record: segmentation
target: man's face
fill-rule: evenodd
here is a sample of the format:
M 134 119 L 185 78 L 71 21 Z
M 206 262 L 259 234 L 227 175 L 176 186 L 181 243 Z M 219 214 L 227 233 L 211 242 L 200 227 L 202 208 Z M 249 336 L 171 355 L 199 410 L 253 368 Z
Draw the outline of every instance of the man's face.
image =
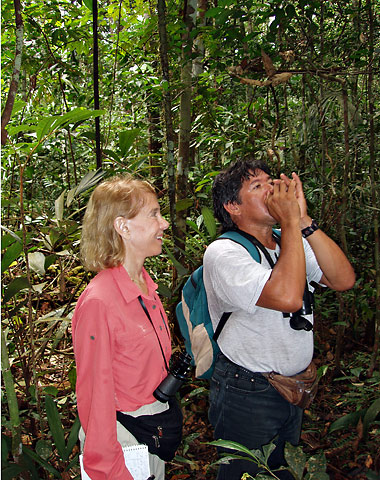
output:
M 233 221 L 237 224 L 239 228 L 250 224 L 261 225 L 272 225 L 276 223 L 274 219 L 269 213 L 266 203 L 266 199 L 273 191 L 273 181 L 271 176 L 261 170 L 257 170 L 252 172 L 248 179 L 243 181 L 239 196 L 241 203 L 239 204 L 234 204 L 236 211 L 234 215 Z

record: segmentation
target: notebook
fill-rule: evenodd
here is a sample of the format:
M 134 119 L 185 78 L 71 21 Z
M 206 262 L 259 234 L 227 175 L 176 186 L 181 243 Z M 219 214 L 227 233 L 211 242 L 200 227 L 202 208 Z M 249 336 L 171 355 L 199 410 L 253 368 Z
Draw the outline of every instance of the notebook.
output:
M 134 480 L 146 480 L 150 477 L 150 473 L 148 451 L 147 445 L 133 445 L 135 446 L 123 447 L 123 451 L 126 465 Z M 81 476 L 82 480 L 91 480 L 85 471 L 83 467 L 83 455 L 80 455 L 79 460 L 80 458 Z

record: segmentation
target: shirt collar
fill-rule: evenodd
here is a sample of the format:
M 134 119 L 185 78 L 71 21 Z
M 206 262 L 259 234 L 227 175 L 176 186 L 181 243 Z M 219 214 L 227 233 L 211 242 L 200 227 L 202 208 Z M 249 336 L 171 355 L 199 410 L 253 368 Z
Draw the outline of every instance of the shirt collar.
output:
M 152 298 L 158 286 L 151 278 L 144 267 L 143 270 L 143 275 L 145 279 L 148 290 L 148 295 L 145 295 L 130 278 L 127 272 L 124 267 L 121 265 L 117 267 L 111 268 L 111 273 L 114 280 L 118 286 L 121 293 L 127 303 L 130 303 L 141 295 L 142 297 Z

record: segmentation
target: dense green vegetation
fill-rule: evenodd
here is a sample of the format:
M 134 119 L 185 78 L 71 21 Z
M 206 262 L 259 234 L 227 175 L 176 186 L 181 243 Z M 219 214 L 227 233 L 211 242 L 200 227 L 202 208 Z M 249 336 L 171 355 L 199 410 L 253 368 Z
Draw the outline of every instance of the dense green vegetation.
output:
M 171 321 L 175 349 L 182 344 L 173 313 L 185 278 L 201 262 L 204 248 L 218 234 L 211 208 L 210 187 L 215 174 L 235 159 L 251 152 L 266 159 L 277 173 L 296 171 L 302 176 L 311 214 L 343 248 L 356 268 L 357 281 L 353 290 L 342 294 L 320 290 L 317 296 L 316 359 L 321 377 L 319 396 L 306 414 L 301 446 L 307 458 L 322 458 L 330 479 L 379 479 L 380 468 L 379 443 L 380 379 L 378 355 L 380 322 L 379 209 L 379 65 L 380 49 L 379 0 L 353 0 L 349 2 L 321 0 L 229 0 L 174 2 L 170 0 L 121 2 L 81 0 L 2 1 L 2 378 L 2 473 L 4 478 L 74 478 L 78 473 L 77 421 L 75 405 L 75 365 L 70 336 L 70 319 L 78 297 L 90 278 L 78 261 L 81 219 L 89 194 L 100 179 L 125 171 L 151 180 L 158 189 L 162 211 L 171 224 L 161 257 L 149 259 L 148 266 L 158 284 Z M 215 448 L 205 443 L 213 439 L 207 419 L 207 383 L 193 380 L 182 389 L 186 420 L 184 441 L 177 458 L 168 467 L 168 479 L 214 479 Z

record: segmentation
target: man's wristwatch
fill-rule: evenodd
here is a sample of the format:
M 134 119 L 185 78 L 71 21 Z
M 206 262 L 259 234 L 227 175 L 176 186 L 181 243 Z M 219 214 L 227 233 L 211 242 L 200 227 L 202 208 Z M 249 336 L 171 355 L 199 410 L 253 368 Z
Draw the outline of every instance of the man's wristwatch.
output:
M 319 229 L 319 227 L 317 223 L 313 218 L 312 221 L 311 225 L 301 230 L 301 231 L 303 238 L 306 238 L 312 234 L 317 230 Z

